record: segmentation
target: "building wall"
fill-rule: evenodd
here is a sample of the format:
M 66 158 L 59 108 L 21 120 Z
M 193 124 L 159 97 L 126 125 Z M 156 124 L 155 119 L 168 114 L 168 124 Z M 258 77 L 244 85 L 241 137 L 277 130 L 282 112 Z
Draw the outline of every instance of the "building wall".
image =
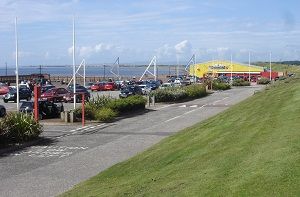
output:
M 231 61 L 221 61 L 215 60 L 217 61 L 211 61 L 198 64 L 195 65 L 190 66 L 190 75 L 192 75 L 196 74 L 196 76 L 201 78 L 205 76 L 206 75 L 214 75 L 227 74 L 232 72 L 234 74 L 240 74 L 249 73 L 249 70 L 251 74 L 259 74 L 259 73 L 264 71 L 263 67 L 253 66 L 255 65 L 250 65 L 250 68 L 248 65 L 234 62 L 233 62 L 231 67 Z

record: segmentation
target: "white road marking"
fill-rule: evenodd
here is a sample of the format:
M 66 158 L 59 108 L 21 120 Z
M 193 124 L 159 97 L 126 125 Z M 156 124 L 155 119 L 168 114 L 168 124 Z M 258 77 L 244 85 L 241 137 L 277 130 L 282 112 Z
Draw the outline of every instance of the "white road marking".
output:
M 164 106 L 157 108 L 156 109 L 156 110 L 160 110 L 174 105 L 176 104 L 171 104 L 169 105 Z
M 198 105 L 197 105 L 193 105 L 189 107 L 194 108 L 198 107 Z
M 218 100 L 212 103 L 214 105 L 219 102 L 223 100 Z
M 15 156 L 19 156 L 23 155 L 31 157 L 42 158 L 56 157 L 59 158 L 65 157 L 70 155 L 74 153 L 72 151 L 76 150 L 80 151 L 88 149 L 88 147 L 79 146 L 79 147 L 58 146 L 34 146 L 36 147 L 32 147 L 32 150 L 24 151 L 19 152 L 14 154 Z
M 178 107 L 185 108 L 186 106 L 186 105 L 182 105 Z
M 194 109 L 189 111 L 184 113 L 184 115 L 191 113 L 199 109 Z
M 172 118 L 165 121 L 163 122 L 168 122 L 178 118 L 182 116 L 181 114 L 180 116 L 176 116 Z

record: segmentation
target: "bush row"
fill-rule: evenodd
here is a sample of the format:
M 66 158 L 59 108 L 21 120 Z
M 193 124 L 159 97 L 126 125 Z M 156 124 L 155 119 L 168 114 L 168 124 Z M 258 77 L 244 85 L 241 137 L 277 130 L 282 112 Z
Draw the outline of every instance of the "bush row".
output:
M 18 112 L 8 113 L 3 119 L 0 120 L 0 142 L 2 143 L 15 142 L 19 142 L 28 141 L 38 137 L 42 132 L 43 130 L 42 125 L 35 121 L 33 117 L 30 115 Z
M 262 78 L 258 80 L 257 83 L 260 84 L 269 84 L 270 82 L 271 81 L 267 78 Z
M 230 84 L 226 83 L 216 80 L 215 79 L 212 83 L 212 89 L 215 90 L 227 90 L 231 88 Z
M 106 122 L 111 121 L 117 116 L 122 114 L 145 109 L 146 101 L 146 99 L 141 96 L 137 95 L 133 96 L 131 96 L 127 98 L 121 99 L 114 99 L 110 97 L 106 96 L 99 96 L 91 100 L 85 104 L 85 117 L 89 120 L 95 120 L 102 121 Z M 80 107 L 74 111 L 75 115 L 77 118 L 81 118 L 82 114 L 82 108 Z
M 195 85 L 191 85 L 183 87 L 172 87 L 164 89 L 158 89 L 154 91 L 153 90 L 150 94 L 151 98 L 153 95 L 155 98 L 155 102 L 170 102 L 179 101 L 187 99 L 199 98 L 207 95 L 206 91 L 205 86 L 197 84 L 193 84 Z
M 237 79 L 233 80 L 233 81 L 232 85 L 235 86 L 250 86 L 250 82 L 248 81 L 243 80 L 245 79 Z

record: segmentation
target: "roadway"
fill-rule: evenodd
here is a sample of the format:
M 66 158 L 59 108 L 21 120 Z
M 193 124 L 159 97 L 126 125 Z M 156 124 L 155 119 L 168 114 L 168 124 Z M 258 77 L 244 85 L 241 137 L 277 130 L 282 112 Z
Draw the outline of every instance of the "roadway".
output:
M 121 119 L 115 122 L 109 123 L 98 123 L 90 124 L 83 128 L 78 124 L 58 124 L 44 123 L 45 132 L 42 134 L 45 139 L 38 144 L 24 149 L 0 155 L 0 167 L 1 171 L 0 176 L 1 181 L 0 188 L 1 196 L 54 196 L 68 190 L 78 183 L 91 177 L 117 163 L 125 160 L 143 151 L 164 138 L 217 114 L 225 110 L 231 106 L 249 97 L 257 90 L 261 89 L 263 86 L 250 86 L 252 87 L 236 88 L 230 90 L 217 92 L 204 98 L 177 104 L 161 104 L 150 108 L 144 113 Z

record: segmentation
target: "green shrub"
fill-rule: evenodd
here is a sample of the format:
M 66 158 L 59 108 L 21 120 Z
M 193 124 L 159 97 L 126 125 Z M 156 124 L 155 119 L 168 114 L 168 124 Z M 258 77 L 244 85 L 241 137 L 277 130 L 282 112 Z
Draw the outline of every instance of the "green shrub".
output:
M 192 84 L 194 85 L 185 86 L 184 88 L 186 91 L 189 98 L 199 98 L 207 95 L 206 89 L 205 86 L 198 84 Z
M 95 115 L 97 110 L 98 109 L 94 107 L 92 103 L 91 105 L 88 101 L 85 105 L 85 112 L 84 114 L 86 119 L 89 120 L 93 120 L 95 119 Z M 76 118 L 82 118 L 82 108 L 81 106 L 79 107 L 74 110 L 74 114 Z
M 97 93 L 97 96 L 91 99 L 87 104 L 94 108 L 99 109 L 105 106 L 112 100 L 114 99 L 110 96 L 104 96 L 106 95 L 99 96 Z
M 262 78 L 258 80 L 257 83 L 260 84 L 269 84 L 270 82 L 271 81 L 267 78 Z
M 16 113 L 11 113 L 4 117 L 1 121 L 2 139 L 13 142 L 18 142 L 27 141 L 35 138 L 38 137 L 43 130 L 42 125 L 40 125 L 38 121 L 37 123 L 32 116 L 23 113 L 15 112 Z
M 95 115 L 96 120 L 105 122 L 109 122 L 113 120 L 117 115 L 117 113 L 116 112 L 109 108 L 104 107 L 104 108 L 101 109 L 96 112 L 96 117 Z
M 235 86 L 250 86 L 250 82 L 248 81 L 243 80 L 245 79 L 237 79 L 233 80 L 233 81 L 232 85 Z
M 175 88 L 158 89 L 154 91 L 153 90 L 150 94 L 151 97 L 154 96 L 156 102 L 170 102 L 182 100 L 188 98 L 188 96 L 187 91 L 182 88 L 178 87 L 173 87 Z
M 158 102 L 171 102 L 180 101 L 186 99 L 199 98 L 207 95 L 205 86 L 197 84 L 192 84 L 194 85 L 191 85 L 183 87 L 174 87 L 163 89 L 158 89 L 150 93 L 150 96 L 155 96 L 155 101 Z
M 212 82 L 212 88 L 215 90 L 227 90 L 231 88 L 230 84 L 222 82 L 220 82 L 216 80 Z
M 143 97 L 139 95 L 135 95 L 122 99 L 115 99 L 110 101 L 106 106 L 108 108 L 109 108 L 118 113 L 125 113 L 137 110 L 145 109 L 146 101 L 147 100 Z

